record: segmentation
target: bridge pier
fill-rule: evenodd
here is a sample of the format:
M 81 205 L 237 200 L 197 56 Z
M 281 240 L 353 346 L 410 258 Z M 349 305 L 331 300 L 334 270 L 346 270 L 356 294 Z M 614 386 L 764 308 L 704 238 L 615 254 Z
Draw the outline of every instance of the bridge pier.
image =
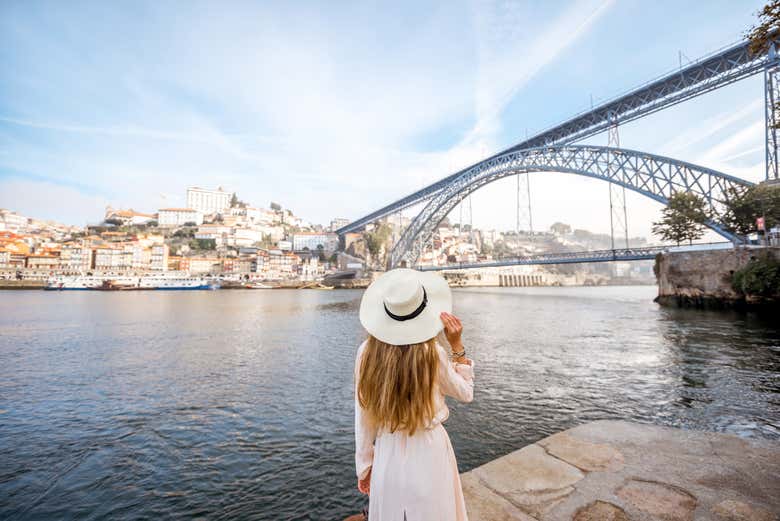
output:
M 539 274 L 522 274 L 511 273 L 507 274 L 498 274 L 498 287 L 536 287 L 545 285 L 544 277 Z

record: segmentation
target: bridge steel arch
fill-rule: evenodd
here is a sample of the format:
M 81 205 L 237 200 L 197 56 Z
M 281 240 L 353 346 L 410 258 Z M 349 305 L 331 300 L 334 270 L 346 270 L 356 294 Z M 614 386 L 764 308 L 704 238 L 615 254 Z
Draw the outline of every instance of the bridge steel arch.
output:
M 564 145 L 539 147 L 515 151 L 492 157 L 469 168 L 436 193 L 405 230 L 390 254 L 390 267 L 398 267 L 404 260 L 408 266 L 413 266 L 438 225 L 459 202 L 478 189 L 494 181 L 511 175 L 534 172 L 555 172 L 570 173 L 598 179 L 619 185 L 664 204 L 673 193 L 681 191 L 695 193 L 705 200 L 716 217 L 722 213 L 728 190 L 751 186 L 753 183 L 704 167 L 666 157 L 628 149 L 583 145 Z M 727 231 L 716 218 L 705 224 L 731 241 L 739 239 Z

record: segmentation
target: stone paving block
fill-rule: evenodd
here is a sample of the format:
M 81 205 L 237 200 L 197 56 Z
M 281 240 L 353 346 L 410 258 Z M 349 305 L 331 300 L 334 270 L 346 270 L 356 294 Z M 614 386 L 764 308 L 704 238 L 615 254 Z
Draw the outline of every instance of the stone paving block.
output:
M 542 447 L 534 444 L 495 460 L 472 471 L 483 485 L 512 502 L 526 512 L 536 515 L 541 515 L 574 490 L 571 485 L 583 479 L 584 475 L 580 470 L 573 466 L 549 455 Z
M 573 465 L 584 471 L 618 471 L 624 467 L 624 456 L 611 445 L 594 443 L 579 439 L 564 432 L 560 432 L 536 443 L 545 448 L 548 453 Z
M 731 521 L 776 521 L 780 516 L 776 516 L 768 511 L 757 507 L 753 507 L 743 502 L 734 500 L 724 500 L 714 506 L 712 511 L 722 518 Z
M 696 498 L 685 490 L 664 483 L 632 479 L 617 491 L 617 495 L 641 511 L 646 512 L 665 521 L 692 521 L 697 502 Z
M 623 509 L 611 503 L 597 500 L 578 510 L 573 517 L 573 521 L 631 521 Z
M 464 493 L 468 499 L 466 506 L 468 515 L 470 520 L 513 521 L 537 521 L 535 519 L 517 508 L 507 500 L 483 485 L 474 473 L 468 472 L 460 476 Z

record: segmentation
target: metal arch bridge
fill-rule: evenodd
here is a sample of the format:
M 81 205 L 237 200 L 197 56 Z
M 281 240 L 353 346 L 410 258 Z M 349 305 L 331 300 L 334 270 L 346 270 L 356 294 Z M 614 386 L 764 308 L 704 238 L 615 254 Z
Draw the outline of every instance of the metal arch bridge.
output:
M 406 229 L 394 247 L 390 257 L 390 267 L 398 267 L 404 260 L 409 267 L 414 264 L 436 228 L 446 215 L 471 193 L 487 184 L 507 176 L 532 172 L 559 172 L 576 174 L 599 179 L 625 187 L 664 204 L 668 203 L 668 197 L 677 190 L 695 193 L 703 198 L 716 216 L 725 200 L 728 190 L 753 185 L 749 182 L 703 167 L 661 156 L 631 150 L 587 145 L 567 145 L 535 148 L 510 152 L 479 163 L 459 176 L 434 195 Z M 715 220 L 706 223 L 709 227 L 730 240 L 736 239 Z
M 776 42 L 771 45 L 766 54 L 752 55 L 748 49 L 749 42 L 745 41 L 704 57 L 688 65 L 656 79 L 583 113 L 577 115 L 468 168 L 455 173 L 367 215 L 337 230 L 338 235 L 362 229 L 368 224 L 430 199 L 466 174 L 484 164 L 493 162 L 512 153 L 535 147 L 566 144 L 590 137 L 616 125 L 634 120 L 759 73 L 764 73 L 765 101 L 766 179 L 778 180 L 778 128 L 780 124 L 780 112 L 774 104 L 780 98 L 780 70 Z M 715 198 L 707 194 L 708 201 Z

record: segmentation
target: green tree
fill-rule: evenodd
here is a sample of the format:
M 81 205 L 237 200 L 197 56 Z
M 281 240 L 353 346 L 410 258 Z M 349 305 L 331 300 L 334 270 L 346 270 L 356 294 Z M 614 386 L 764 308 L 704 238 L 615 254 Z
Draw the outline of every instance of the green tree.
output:
M 381 249 L 382 246 L 390 236 L 392 232 L 391 227 L 385 224 L 381 224 L 376 226 L 373 231 L 364 233 L 364 239 L 371 255 L 377 255 Z
M 233 208 L 244 208 L 248 205 L 246 203 L 238 198 L 236 193 L 233 193 L 231 197 L 230 203 L 230 207 Z
M 780 0 L 772 0 L 765 5 L 757 14 L 759 23 L 751 28 L 746 34 L 750 42 L 748 49 L 749 53 L 754 55 L 766 53 L 769 49 L 772 42 L 777 40 L 780 29 Z M 775 100 L 775 110 L 780 112 L 780 100 Z M 776 123 L 773 128 L 780 128 L 780 123 Z
M 780 0 L 772 0 L 765 5 L 757 14 L 759 23 L 751 28 L 746 34 L 750 41 L 749 50 L 751 54 L 761 54 L 767 52 L 772 41 L 776 39 L 778 31 L 780 31 Z
M 726 191 L 726 209 L 722 216 L 722 220 L 728 230 L 735 234 L 746 235 L 757 231 L 757 218 L 765 217 L 765 230 L 780 224 L 780 187 L 762 184 L 744 188 L 731 188 Z
M 676 192 L 670 196 L 667 206 L 663 209 L 661 221 L 653 222 L 652 232 L 659 236 L 665 241 L 670 241 L 679 244 L 686 240 L 690 243 L 704 234 L 705 227 L 704 223 L 709 219 L 709 215 L 706 202 L 702 198 L 695 194 L 684 192 Z
M 780 263 L 767 255 L 760 256 L 762 257 L 752 259 L 746 266 L 734 272 L 732 276 L 732 286 L 734 290 L 741 294 L 765 297 L 772 297 L 777 298 L 780 294 Z
M 192 239 L 189 244 L 191 249 L 198 250 L 216 250 L 216 239 Z
M 177 229 L 173 234 L 173 237 L 178 238 L 193 238 L 195 231 L 193 228 L 185 227 Z

